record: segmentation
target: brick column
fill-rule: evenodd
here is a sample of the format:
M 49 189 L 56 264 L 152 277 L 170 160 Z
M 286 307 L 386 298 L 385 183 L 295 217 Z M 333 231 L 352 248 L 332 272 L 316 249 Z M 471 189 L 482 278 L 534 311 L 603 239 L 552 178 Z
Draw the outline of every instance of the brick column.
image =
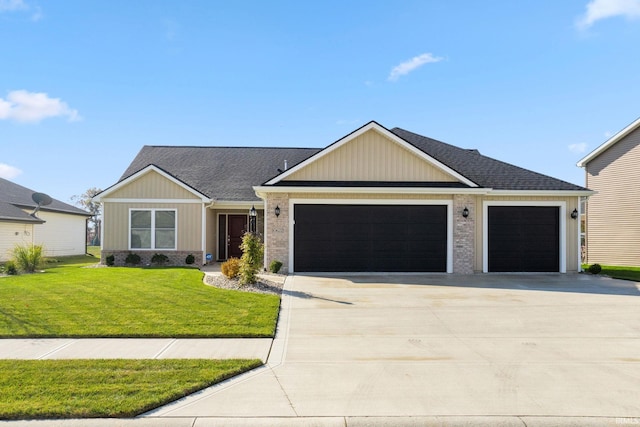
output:
M 288 194 L 274 193 L 267 195 L 265 206 L 265 238 L 266 242 L 265 249 L 265 266 L 267 269 L 273 260 L 281 261 L 283 265 L 281 272 L 286 274 L 289 270 L 289 198 Z M 280 215 L 276 218 L 275 211 L 277 205 L 280 209 Z
M 475 240 L 475 220 L 476 216 L 475 197 L 468 195 L 454 195 L 453 202 L 453 272 L 459 274 L 473 274 Z M 463 217 L 462 213 L 465 207 L 469 210 L 469 214 L 467 218 Z

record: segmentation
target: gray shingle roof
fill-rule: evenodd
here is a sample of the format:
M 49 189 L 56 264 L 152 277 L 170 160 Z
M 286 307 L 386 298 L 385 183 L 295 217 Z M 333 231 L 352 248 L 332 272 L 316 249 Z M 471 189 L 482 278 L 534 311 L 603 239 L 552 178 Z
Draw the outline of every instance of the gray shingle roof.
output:
M 29 221 L 30 215 L 26 214 L 21 219 L 18 211 L 23 212 L 18 208 L 35 209 L 37 205 L 32 199 L 32 195 L 35 191 L 14 183 L 0 177 L 0 219 L 25 220 Z M 45 211 L 58 212 L 78 215 L 89 216 L 87 212 L 81 209 L 60 201 L 56 199 L 52 199 L 52 203 L 46 206 L 42 206 L 41 210 Z
M 156 146 L 144 146 L 124 173 L 121 180 L 126 178 L 152 164 L 163 170 L 209 198 L 228 201 L 250 201 L 259 200 L 252 187 L 258 185 L 278 175 L 278 169 L 284 169 L 285 159 L 289 168 L 321 150 L 314 148 L 220 147 Z
M 573 184 L 482 155 L 476 150 L 464 149 L 398 128 L 394 128 L 390 131 L 429 155 L 482 187 L 500 190 L 535 190 L 544 191 L 551 190 L 555 191 L 562 190 L 587 190 L 583 187 Z

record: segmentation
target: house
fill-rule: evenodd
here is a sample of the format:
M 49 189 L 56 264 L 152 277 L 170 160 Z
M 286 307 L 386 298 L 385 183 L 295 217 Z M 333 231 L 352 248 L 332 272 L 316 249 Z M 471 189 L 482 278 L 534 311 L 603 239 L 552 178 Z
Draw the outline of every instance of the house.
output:
M 579 270 L 578 223 L 579 197 L 592 194 L 584 188 L 486 157 L 475 150 L 463 149 L 398 128 L 388 129 L 372 121 L 323 149 L 283 148 L 144 146 L 117 183 L 94 198 L 103 204 L 102 256 L 114 255 L 117 264 L 122 264 L 127 254 L 135 251 L 147 264 L 154 253 L 165 253 L 175 263 L 184 264 L 185 257 L 191 253 L 199 264 L 241 255 L 238 246 L 247 225 L 249 209 L 256 206 L 258 230 L 265 242 L 265 266 L 274 260 L 282 261 L 287 272 L 438 272 L 457 273 L 490 272 L 575 272 Z
M 595 192 L 586 202 L 586 245 L 585 262 L 621 266 L 640 266 L 640 208 L 638 204 L 640 200 L 640 117 L 620 131 L 578 162 L 578 166 L 584 168 L 586 173 L 586 185 Z
M 0 261 L 5 261 L 11 258 L 11 252 L 16 245 L 43 245 L 45 256 L 63 256 L 84 254 L 86 250 L 86 221 L 90 214 L 80 209 L 55 199 L 48 205 L 41 206 L 37 213 L 33 214 L 37 207 L 37 203 L 32 198 L 34 191 L 4 179 L 0 178 Z

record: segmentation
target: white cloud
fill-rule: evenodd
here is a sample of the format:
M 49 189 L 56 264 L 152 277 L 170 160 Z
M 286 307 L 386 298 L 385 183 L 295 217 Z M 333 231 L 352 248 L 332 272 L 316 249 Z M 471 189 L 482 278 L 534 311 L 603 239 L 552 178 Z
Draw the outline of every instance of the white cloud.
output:
M 22 170 L 10 165 L 2 163 L 0 163 L 0 178 L 9 179 L 11 179 L 21 174 Z
M 574 153 L 579 153 L 577 154 L 583 153 L 587 151 L 587 144 L 585 143 L 576 143 L 574 144 L 570 144 L 568 147 L 569 150 Z
M 0 0 L 0 12 L 10 11 L 25 10 L 26 10 L 30 7 L 22 0 Z
M 586 6 L 586 11 L 584 15 L 580 16 L 576 22 L 576 26 L 580 29 L 586 29 L 598 21 L 604 19 L 617 16 L 624 16 L 630 19 L 640 18 L 640 0 L 591 0 Z
M 439 57 L 435 57 L 430 53 L 424 53 L 400 64 L 394 67 L 391 71 L 388 77 L 388 81 L 396 81 L 400 76 L 405 75 L 424 65 L 428 63 L 434 63 L 442 61 L 445 58 Z
M 51 98 L 45 93 L 28 92 L 24 90 L 10 91 L 5 99 L 0 98 L 0 120 L 11 120 L 19 122 L 31 123 L 38 122 L 46 118 L 53 117 L 67 117 L 69 121 L 77 121 L 82 119 L 76 110 L 69 108 L 67 104 L 58 98 Z

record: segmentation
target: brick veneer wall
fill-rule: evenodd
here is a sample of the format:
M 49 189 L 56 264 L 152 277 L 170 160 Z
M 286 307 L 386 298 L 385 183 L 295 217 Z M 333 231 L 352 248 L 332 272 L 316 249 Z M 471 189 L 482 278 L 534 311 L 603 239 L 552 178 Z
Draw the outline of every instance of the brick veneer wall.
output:
M 265 207 L 266 225 L 265 232 L 266 236 L 265 255 L 265 265 L 267 269 L 272 261 L 277 260 L 283 263 L 281 271 L 283 273 L 289 272 L 289 267 L 288 263 L 289 259 L 289 194 L 269 194 L 267 198 Z M 275 217 L 275 209 L 277 205 L 280 209 L 280 213 L 279 217 Z
M 115 258 L 114 263 L 115 266 L 123 266 L 127 265 L 125 262 L 126 257 L 131 253 L 135 253 L 141 257 L 141 261 L 140 266 L 151 265 L 151 258 L 157 253 L 163 254 L 167 256 L 169 260 L 163 265 L 176 266 L 186 266 L 185 259 L 190 254 L 194 256 L 195 260 L 193 266 L 203 266 L 202 251 L 137 251 L 133 250 L 119 251 L 110 251 L 106 250 L 101 253 L 101 263 L 106 265 L 106 257 L 113 254 Z
M 473 268 L 475 240 L 475 214 L 476 210 L 474 197 L 467 195 L 454 195 L 453 204 L 453 273 L 464 274 L 471 274 L 474 272 Z M 467 218 L 463 217 L 462 213 L 465 207 L 469 210 L 469 214 Z

